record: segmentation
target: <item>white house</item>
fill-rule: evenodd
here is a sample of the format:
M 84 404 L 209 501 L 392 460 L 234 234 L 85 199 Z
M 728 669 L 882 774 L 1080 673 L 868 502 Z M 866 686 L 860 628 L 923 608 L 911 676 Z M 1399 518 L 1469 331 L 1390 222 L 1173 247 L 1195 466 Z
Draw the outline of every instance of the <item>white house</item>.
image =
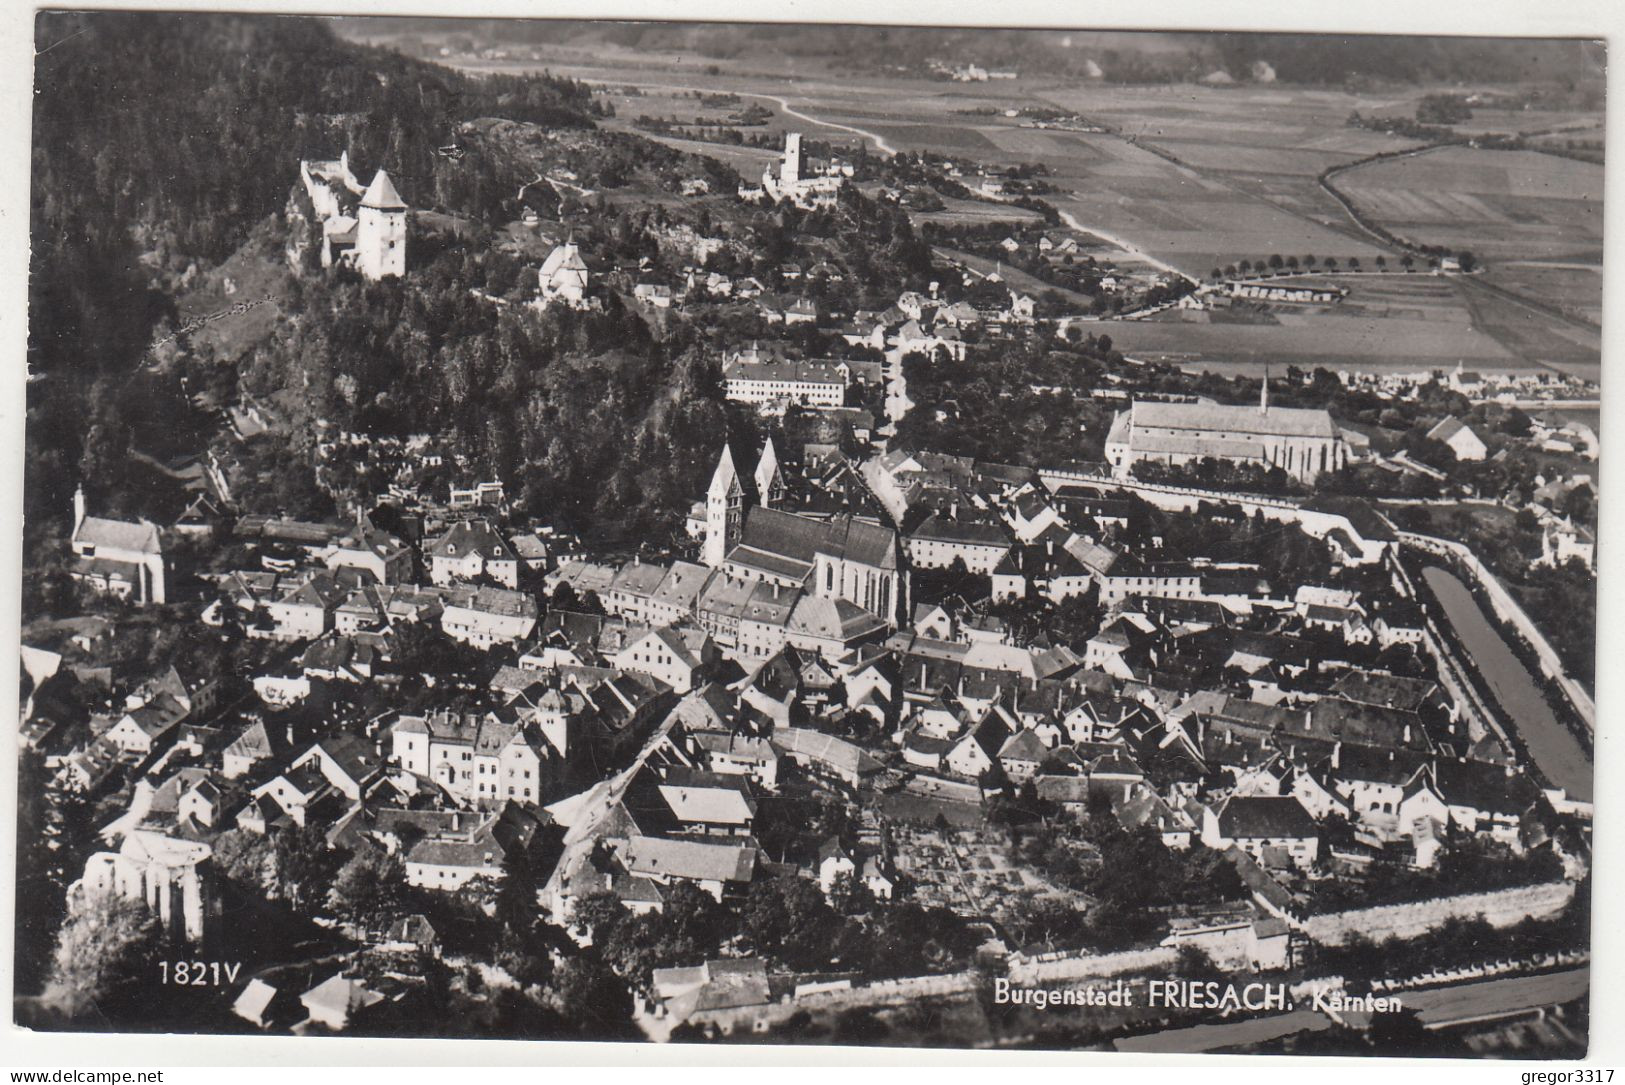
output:
M 1443 419 L 1428 431 L 1427 437 L 1444 443 L 1454 451 L 1459 461 L 1481 461 L 1485 459 L 1488 451 L 1484 441 L 1465 423 L 1451 415 Z
M 1209 847 L 1222 850 L 1233 844 L 1267 866 L 1274 857 L 1265 852 L 1274 852 L 1301 868 L 1307 868 L 1315 862 L 1319 852 L 1319 837 L 1313 818 L 1294 795 L 1280 796 L 1230 796 L 1215 807 L 1204 809 L 1202 840 Z
M 143 603 L 165 603 L 165 563 L 158 528 L 149 521 L 130 522 L 87 516 L 83 490 L 79 487 L 74 494 L 74 523 L 70 544 L 76 558 L 69 572 L 76 580 L 98 591 Z
M 518 588 L 519 557 L 513 546 L 507 542 L 487 523 L 481 520 L 460 521 L 425 546 L 424 554 L 430 561 L 430 579 L 435 585 L 445 586 L 459 581 L 474 582 L 486 577 L 509 589 Z

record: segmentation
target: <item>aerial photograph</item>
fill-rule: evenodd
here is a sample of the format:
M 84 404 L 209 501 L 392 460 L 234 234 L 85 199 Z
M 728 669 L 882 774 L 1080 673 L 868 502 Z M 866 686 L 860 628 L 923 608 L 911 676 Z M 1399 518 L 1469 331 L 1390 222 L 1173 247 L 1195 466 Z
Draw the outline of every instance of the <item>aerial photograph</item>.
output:
M 1030 1051 L 1580 1060 L 1589 1050 L 1606 45 L 1581 39 L 49 10 L 34 16 L 25 396 L 19 692 L 12 1026 L 38 1033 L 477 1039 Z

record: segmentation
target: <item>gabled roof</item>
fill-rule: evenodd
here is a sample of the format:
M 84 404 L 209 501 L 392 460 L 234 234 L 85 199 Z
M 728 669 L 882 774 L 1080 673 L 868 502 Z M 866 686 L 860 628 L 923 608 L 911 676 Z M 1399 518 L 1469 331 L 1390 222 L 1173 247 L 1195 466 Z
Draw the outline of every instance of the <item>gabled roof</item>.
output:
M 840 771 L 860 775 L 878 772 L 884 767 L 878 761 L 858 746 L 828 734 L 804 728 L 778 728 L 773 732 L 772 744 L 789 754 L 803 756 L 828 765 Z
M 1540 789 L 1526 775 L 1507 766 L 1488 763 L 1441 758 L 1434 764 L 1433 777 L 1437 793 L 1448 805 L 1466 807 L 1486 813 L 1519 816 L 1539 799 Z
M 865 522 L 844 514 L 827 521 L 819 521 L 775 509 L 756 507 L 747 512 L 739 544 L 729 559 L 750 562 L 749 551 L 786 558 L 810 567 L 819 553 L 886 569 L 896 568 L 895 533 L 891 528 Z
M 1049 752 L 1037 735 L 1032 730 L 1022 730 L 1009 738 L 999 750 L 998 757 L 1001 761 L 1006 760 L 1041 762 Z
M 818 596 L 803 595 L 799 598 L 790 614 L 788 625 L 789 631 L 822 639 L 838 641 L 843 644 L 855 639 L 884 631 L 887 623 L 845 599 L 834 599 Z
M 627 842 L 625 861 L 628 871 L 633 874 L 681 878 L 703 881 L 746 883 L 753 877 L 759 856 L 756 848 L 730 844 L 711 844 L 694 841 L 643 836 L 635 836 Z
M 425 548 L 426 556 L 459 559 L 475 553 L 485 559 L 511 559 L 515 557 L 515 551 L 505 544 L 495 530 L 481 519 L 457 522 L 444 534 L 430 542 Z
M 148 521 L 132 522 L 86 516 L 79 524 L 73 535 L 73 543 L 94 545 L 98 549 L 121 550 L 159 555 L 162 551 L 158 528 Z
M 1222 836 L 1228 839 L 1260 839 L 1264 838 L 1303 839 L 1317 836 L 1314 819 L 1296 798 L 1291 796 L 1232 796 L 1220 804 L 1216 812 Z

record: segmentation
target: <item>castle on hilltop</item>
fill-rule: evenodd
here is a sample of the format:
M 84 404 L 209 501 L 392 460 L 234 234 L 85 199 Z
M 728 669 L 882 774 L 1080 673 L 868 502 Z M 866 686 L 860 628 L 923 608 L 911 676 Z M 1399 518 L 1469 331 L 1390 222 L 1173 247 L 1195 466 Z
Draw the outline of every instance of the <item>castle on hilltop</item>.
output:
M 301 160 L 300 177 L 321 226 L 321 266 L 327 268 L 337 265 L 353 266 L 371 282 L 390 277 L 400 278 L 406 275 L 407 223 L 408 209 L 386 172 L 379 168 L 370 185 L 364 188 L 351 171 L 346 151 L 338 160 Z M 304 249 L 302 231 L 295 229 L 288 255 L 291 262 L 296 264 Z
M 835 204 L 839 190 L 853 171 L 849 165 L 835 161 L 816 160 L 810 163 L 803 159 L 800 133 L 790 132 L 786 134 L 785 150 L 779 163 L 770 163 L 763 173 L 761 191 L 775 200 L 788 200 L 805 209 L 826 208 Z

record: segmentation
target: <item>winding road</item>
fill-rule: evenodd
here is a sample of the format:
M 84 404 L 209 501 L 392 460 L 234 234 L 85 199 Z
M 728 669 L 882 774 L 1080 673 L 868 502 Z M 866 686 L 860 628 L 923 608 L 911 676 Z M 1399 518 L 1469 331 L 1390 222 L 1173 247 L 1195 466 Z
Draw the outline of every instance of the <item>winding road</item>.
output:
M 1057 208 L 1059 217 L 1073 230 L 1093 235 L 1161 271 L 1172 275 L 1178 279 L 1192 281 L 1189 276 L 1172 265 L 1152 256 L 1139 247 L 1119 236 L 1114 235 L 1099 228 L 1080 223 L 1072 213 Z
M 877 133 L 857 127 L 819 119 L 792 107 L 785 96 L 742 90 L 722 90 L 711 92 L 758 99 L 775 103 L 782 112 L 811 124 L 855 134 L 871 142 L 880 153 L 889 156 L 897 154 L 897 148 Z M 641 89 L 690 93 L 694 91 L 706 92 L 706 87 L 650 83 L 618 82 L 613 86 L 631 86 Z

